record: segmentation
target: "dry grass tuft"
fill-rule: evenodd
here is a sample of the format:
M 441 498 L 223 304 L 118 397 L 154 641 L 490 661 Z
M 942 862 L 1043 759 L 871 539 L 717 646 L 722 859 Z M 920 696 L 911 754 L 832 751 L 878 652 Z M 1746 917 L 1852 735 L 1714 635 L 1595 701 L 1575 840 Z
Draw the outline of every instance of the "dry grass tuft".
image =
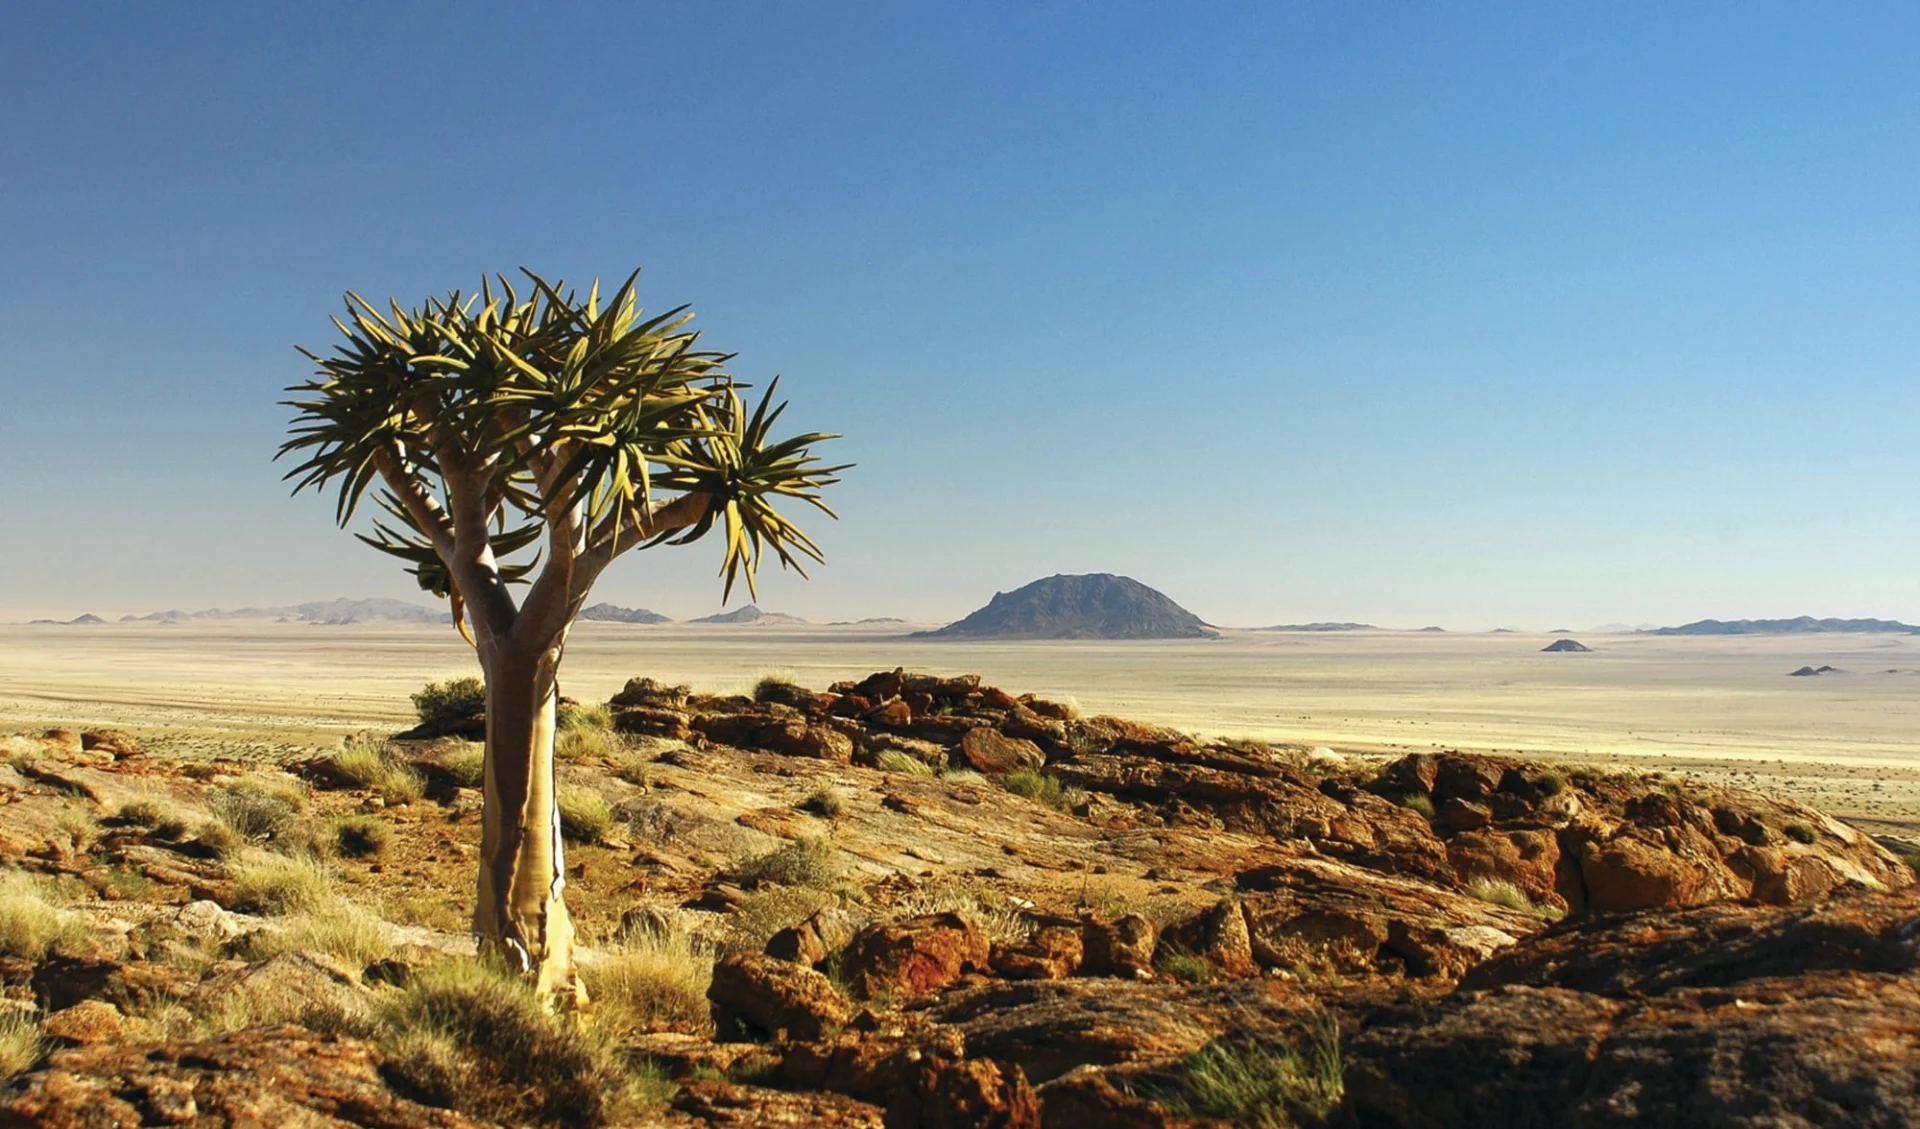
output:
M 446 961 L 425 969 L 383 1009 L 381 1042 L 388 1054 L 390 1075 L 409 1096 L 502 1124 L 590 1128 L 624 1119 L 642 1102 L 644 1091 L 611 1041 L 543 1008 L 528 983 L 477 960 Z
M 254 842 L 265 842 L 283 833 L 292 826 L 306 806 L 306 792 L 296 781 L 286 777 L 249 777 L 226 784 L 212 797 L 211 806 L 217 819 L 243 839 Z
M 361 814 L 340 818 L 335 825 L 336 846 L 341 855 L 354 858 L 372 857 L 384 853 L 392 841 L 393 829 L 383 818 L 370 814 Z
M 282 855 L 251 851 L 229 865 L 233 880 L 233 908 L 242 912 L 276 915 L 307 913 L 330 908 L 335 900 L 331 876 L 323 863 L 307 855 Z
M 562 786 L 558 791 L 556 798 L 562 836 L 569 841 L 588 844 L 600 842 L 605 838 L 614 821 L 611 807 L 605 797 L 591 788 L 578 786 Z
M 390 746 L 364 735 L 357 735 L 346 739 L 342 749 L 327 759 L 333 776 L 350 782 L 353 787 L 376 790 L 389 805 L 410 804 L 418 801 L 424 793 L 425 781 L 419 772 L 399 758 Z
M 395 948 L 382 921 L 356 905 L 339 904 L 319 913 L 301 913 L 285 919 L 280 929 L 262 929 L 248 936 L 247 955 L 254 960 L 264 960 L 286 952 L 323 953 L 337 957 L 357 970 L 391 956 Z
M 0 871 L 0 955 L 38 961 L 56 950 L 77 946 L 85 941 L 87 934 L 83 920 L 64 907 L 65 900 L 46 882 L 23 871 L 9 868 Z
M 888 749 L 880 752 L 876 759 L 876 767 L 881 771 L 905 775 L 928 777 L 934 777 L 937 771 L 934 766 L 914 756 L 896 749 Z
M 436 762 L 458 788 L 481 788 L 484 780 L 485 750 L 483 744 L 471 742 L 459 742 L 457 747 L 440 755 Z
M 44 1055 L 46 1048 L 40 1025 L 24 1012 L 12 1011 L 0 1016 L 0 1080 L 10 1079 L 32 1068 Z
M 838 860 L 836 849 L 824 838 L 804 838 L 791 841 L 771 851 L 744 861 L 735 867 L 734 876 L 742 882 L 822 889 L 835 889 L 842 883 L 843 869 Z
M 701 1034 L 711 1032 L 711 1015 L 706 993 L 712 978 L 714 955 L 712 949 L 680 931 L 661 933 L 643 929 L 580 970 L 593 1001 L 595 1016 L 610 1032 L 621 1035 L 664 1030 Z
M 774 886 L 750 894 L 728 914 L 724 946 L 731 951 L 762 951 L 773 934 L 797 924 L 818 911 L 837 904 L 841 901 L 835 894 L 815 888 Z

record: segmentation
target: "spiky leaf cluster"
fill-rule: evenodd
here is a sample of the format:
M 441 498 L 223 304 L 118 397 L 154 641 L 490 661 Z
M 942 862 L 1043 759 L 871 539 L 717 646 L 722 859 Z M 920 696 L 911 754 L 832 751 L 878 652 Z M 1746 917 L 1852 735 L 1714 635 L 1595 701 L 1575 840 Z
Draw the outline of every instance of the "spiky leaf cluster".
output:
M 336 519 L 345 526 L 371 489 L 384 516 L 362 540 L 408 562 L 423 589 L 459 599 L 458 586 L 423 509 L 457 520 L 484 513 L 488 546 L 501 581 L 524 580 L 538 561 L 507 562 L 562 525 L 570 556 L 596 552 L 608 558 L 637 543 L 690 542 L 721 526 L 727 542 L 722 567 L 728 597 L 741 575 L 752 590 L 757 567 L 768 550 L 786 567 L 801 568 L 799 557 L 821 559 L 817 544 L 773 507 L 777 498 L 797 499 L 832 514 L 819 495 L 843 467 L 822 465 L 810 448 L 835 436 L 813 433 L 776 440 L 771 429 L 785 406 L 772 404 L 773 385 L 750 412 L 724 366 L 731 356 L 699 348 L 686 306 L 646 318 L 635 301 L 636 273 L 604 301 L 597 280 L 584 296 L 526 271 L 531 290 L 523 296 L 505 276 L 483 281 L 478 294 L 453 293 L 408 310 L 394 302 L 384 311 L 349 292 L 345 317 L 332 319 L 346 340 L 327 356 L 301 349 L 318 367 L 314 378 L 288 388 L 296 415 L 280 454 L 304 457 L 288 474 L 298 490 L 336 488 Z M 650 520 L 661 505 L 688 494 L 705 498 L 704 516 L 689 527 L 655 530 Z M 456 504 L 455 482 L 476 495 L 464 509 Z

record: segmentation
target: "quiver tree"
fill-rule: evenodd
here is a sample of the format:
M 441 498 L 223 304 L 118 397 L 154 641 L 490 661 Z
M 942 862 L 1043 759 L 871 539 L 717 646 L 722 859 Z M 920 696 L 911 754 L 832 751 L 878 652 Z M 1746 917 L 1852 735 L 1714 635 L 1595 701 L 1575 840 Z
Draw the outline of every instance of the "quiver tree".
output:
M 602 571 L 629 549 L 693 542 L 716 529 L 724 535 L 725 597 L 743 575 L 750 590 L 765 553 L 801 572 L 799 557 L 822 559 L 816 544 L 773 507 L 784 496 L 830 511 L 818 495 L 844 467 L 821 466 L 811 447 L 834 436 L 810 433 L 776 441 L 771 430 L 785 406 L 772 404 L 775 382 L 750 412 L 723 366 L 730 356 L 700 349 L 685 306 L 644 321 L 634 301 L 635 274 L 603 303 L 597 281 L 585 297 L 527 272 L 531 291 L 523 298 L 504 276 L 406 311 L 394 302 L 385 313 L 349 292 L 345 319 L 333 319 L 347 340 L 328 356 L 300 350 L 319 367 L 313 379 L 289 388 L 296 415 L 280 454 L 305 457 L 288 475 L 300 489 L 337 486 L 336 519 L 345 527 L 370 489 L 383 516 L 360 539 L 407 562 L 422 588 L 451 601 L 454 622 L 475 648 L 487 689 L 483 845 L 473 926 L 482 945 L 533 979 L 547 998 L 578 999 L 554 780 L 556 678 L 568 633 Z

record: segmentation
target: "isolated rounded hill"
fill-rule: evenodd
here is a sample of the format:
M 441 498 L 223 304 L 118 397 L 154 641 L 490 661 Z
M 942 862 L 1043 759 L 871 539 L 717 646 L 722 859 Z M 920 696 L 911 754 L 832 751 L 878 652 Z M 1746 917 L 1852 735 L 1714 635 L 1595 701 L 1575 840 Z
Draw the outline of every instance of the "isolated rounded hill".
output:
M 996 593 L 989 604 L 956 623 L 920 635 L 930 638 L 1072 639 L 1165 639 L 1213 637 L 1217 632 L 1162 593 L 1128 577 L 1100 574 L 1058 575 L 1039 580 L 1011 592 Z

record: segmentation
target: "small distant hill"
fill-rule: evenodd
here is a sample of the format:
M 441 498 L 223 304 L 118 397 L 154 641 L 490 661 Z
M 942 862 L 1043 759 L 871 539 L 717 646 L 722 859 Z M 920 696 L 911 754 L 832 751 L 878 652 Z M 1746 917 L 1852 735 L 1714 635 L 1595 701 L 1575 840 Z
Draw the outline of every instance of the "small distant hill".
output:
M 1661 627 L 1645 633 L 1659 635 L 1734 635 L 1757 634 L 1864 633 L 1895 633 L 1920 634 L 1920 627 L 1894 620 L 1822 618 L 1802 616 L 1789 619 L 1761 619 L 1730 621 L 1706 619 L 1675 627 Z
M 1375 625 L 1363 623 L 1345 622 L 1316 622 L 1299 624 L 1283 624 L 1257 628 L 1252 630 L 1267 632 L 1331 632 L 1377 630 Z
M 1038 580 L 1012 592 L 996 593 L 987 605 L 959 621 L 933 631 L 915 633 L 917 637 L 954 639 L 975 638 L 1045 639 L 1165 639 L 1214 637 L 1217 632 L 1160 592 L 1128 577 L 1102 574 L 1058 575 Z
M 755 605 L 750 604 L 737 610 L 694 619 L 687 622 L 695 624 L 724 625 L 750 625 L 804 624 L 808 622 L 802 618 L 781 613 L 763 611 Z
M 851 621 L 833 621 L 827 626 L 880 626 L 902 624 L 909 621 L 898 617 L 868 617 L 857 620 Z
M 1431 625 L 1417 629 L 1421 632 L 1432 633 L 1443 633 L 1447 630 L 1443 627 L 1435 625 Z
M 622 607 L 603 602 L 586 607 L 580 612 L 579 619 L 584 620 L 638 624 L 655 624 L 671 622 L 670 617 L 647 609 Z
M 1589 653 L 1592 649 L 1571 638 L 1561 638 L 1541 649 L 1547 653 Z
M 1810 666 L 1804 666 L 1794 671 L 1790 672 L 1790 676 L 1799 677 L 1811 677 L 1831 673 L 1839 673 L 1839 669 L 1829 665 L 1823 665 L 1817 668 Z
M 58 620 L 47 618 L 37 619 L 30 621 L 30 625 L 63 626 L 105 624 L 107 621 L 100 617 L 91 613 L 84 613 L 70 620 Z

